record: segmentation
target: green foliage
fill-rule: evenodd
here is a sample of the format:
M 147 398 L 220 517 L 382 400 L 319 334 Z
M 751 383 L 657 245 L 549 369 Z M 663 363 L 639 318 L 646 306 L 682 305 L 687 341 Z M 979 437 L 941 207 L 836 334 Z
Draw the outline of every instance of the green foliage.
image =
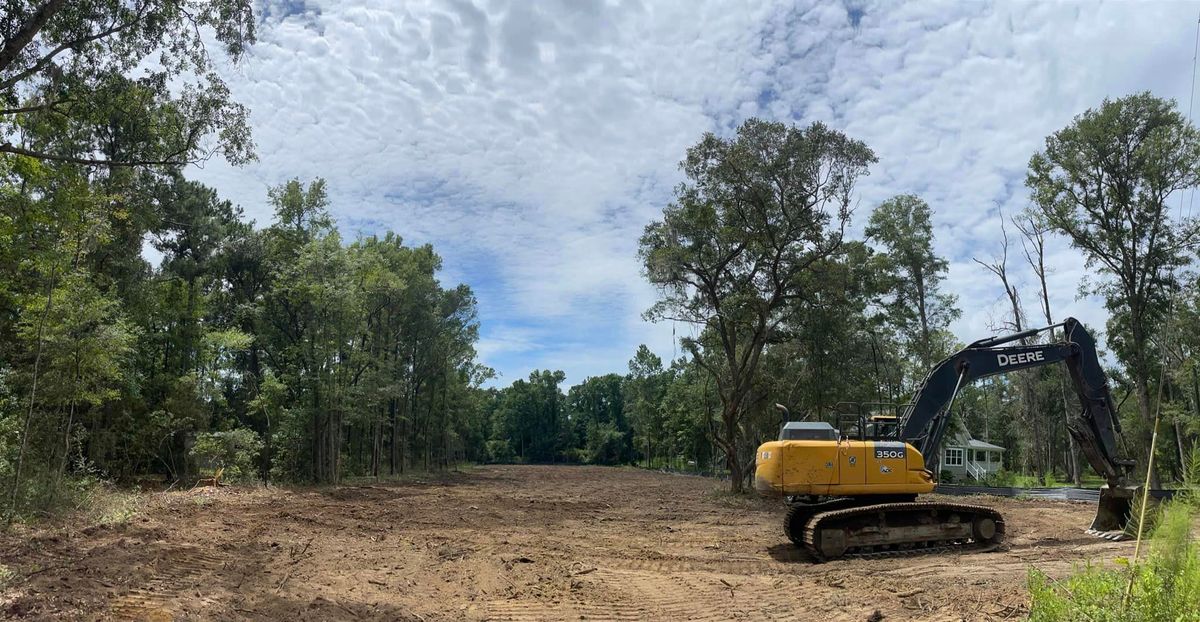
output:
M 1150 543 L 1146 559 L 1134 563 L 1124 559 L 1118 568 L 1089 564 L 1064 580 L 1056 581 L 1036 569 L 1030 570 L 1029 585 L 1032 603 L 1030 619 L 1036 622 L 1091 620 L 1099 622 L 1128 622 L 1194 620 L 1200 610 L 1200 545 L 1192 534 L 1195 507 L 1186 501 L 1166 504 Z
M 516 459 L 533 462 L 553 462 L 565 458 L 565 450 L 571 446 L 572 431 L 569 426 L 564 407 L 564 399 L 559 388 L 566 375 L 560 371 L 540 370 L 531 373 L 528 381 L 518 380 L 510 387 L 496 395 L 497 402 L 493 417 L 493 440 L 506 440 Z
M 254 431 L 242 428 L 228 431 L 201 433 L 197 435 L 189 455 L 205 472 L 212 473 L 219 469 L 223 469 L 223 479 L 232 482 L 246 481 L 256 479 L 257 466 L 264 443 Z
M 122 379 L 122 359 L 133 344 L 134 333 L 120 313 L 118 301 L 103 295 L 84 273 L 76 272 L 65 277 L 51 296 L 45 299 L 40 296 L 30 299 L 17 334 L 29 351 L 41 350 L 43 380 L 46 388 L 40 397 L 49 405 L 61 407 L 83 404 L 97 405 L 115 396 L 117 383 Z
M 648 280 L 660 290 L 660 299 L 645 315 L 652 320 L 672 319 L 692 323 L 701 334 L 680 340 L 694 361 L 712 376 L 722 400 L 721 423 L 713 438 L 724 449 L 734 491 L 742 489 L 745 464 L 753 450 L 746 446 L 742 424 L 753 403 L 752 395 L 764 348 L 788 318 L 792 302 L 813 298 L 806 272 L 814 264 L 832 255 L 841 247 L 855 184 L 877 158 L 865 144 L 817 122 L 804 128 L 750 118 L 728 139 L 709 133 L 688 150 L 681 167 L 687 180 L 677 188 L 675 201 L 664 209 L 662 219 L 646 226 L 638 250 Z
M 474 362 L 478 333 L 474 296 L 466 286 L 444 288 L 436 277 L 441 261 L 430 246 L 408 247 L 394 233 L 345 245 L 333 226 L 323 182 L 290 182 L 269 192 L 281 221 L 256 232 L 236 208 L 207 188 L 174 174 L 132 173 L 93 180 L 74 167 L 29 160 L 3 161 L 0 193 L 21 207 L 0 219 L 0 393 L 0 466 L 7 514 L 22 517 L 57 512 L 52 506 L 69 506 L 90 482 L 161 472 L 169 478 L 192 478 L 194 467 L 225 467 L 228 478 L 253 478 L 264 472 L 289 480 L 337 481 L 343 473 L 377 475 L 412 467 L 443 468 L 466 459 L 482 459 L 490 422 L 478 387 L 492 372 Z M 139 254 L 147 237 L 163 255 L 160 267 L 148 266 Z M 100 188 L 119 188 L 119 199 Z
M 1092 292 L 1103 296 L 1110 313 L 1107 342 L 1127 371 L 1137 396 L 1139 447 L 1144 453 L 1150 445 L 1152 413 L 1151 385 L 1156 375 L 1158 356 L 1151 337 L 1162 328 L 1173 296 L 1179 290 L 1179 272 L 1192 261 L 1192 247 L 1200 233 L 1200 219 L 1173 217 L 1172 198 L 1176 192 L 1200 185 L 1200 133 L 1170 100 L 1164 100 L 1146 92 L 1108 101 L 1077 116 L 1071 124 L 1046 138 L 1045 149 L 1031 156 L 1026 182 L 1043 225 L 1065 236 L 1102 278 L 1090 284 Z
M 255 18 L 248 0 L 155 0 L 144 2 L 44 2 L 40 0 L 14 0 L 5 4 L 4 46 L 0 58 L 0 137 L 34 133 L 34 140 L 0 141 L 0 152 L 19 153 L 45 160 L 131 164 L 164 163 L 176 166 L 205 159 L 214 150 L 236 164 L 252 159 L 253 149 L 246 120 L 247 110 L 232 99 L 228 88 L 216 72 L 217 62 L 209 48 L 214 40 L 228 59 L 236 62 L 254 41 Z
M 1024 487 L 1017 484 L 1017 475 L 1010 471 L 1003 468 L 988 475 L 980 484 L 984 486 L 1003 487 Z
M 586 434 L 586 459 L 588 463 L 613 465 L 623 462 L 626 454 L 626 435 L 613 423 L 598 423 L 589 427 Z
M 880 243 L 884 250 L 873 257 L 876 267 L 878 284 L 884 294 L 882 308 L 890 325 L 903 336 L 917 357 L 918 374 L 923 373 L 951 351 L 938 341 L 938 333 L 945 330 L 960 314 L 954 296 L 941 291 L 940 286 L 948 271 L 949 263 L 934 252 L 931 210 L 925 201 L 915 195 L 899 195 L 884 202 L 872 212 L 865 232 L 868 240 Z
M 1148 542 L 1143 542 L 1144 557 L 1138 560 L 1118 559 L 1115 567 L 1090 564 L 1062 581 L 1055 581 L 1035 569 L 1031 570 L 1029 580 L 1032 604 L 1030 620 L 1049 622 L 1085 619 L 1107 622 L 1195 620 L 1200 609 L 1200 544 L 1195 527 L 1200 507 L 1200 451 L 1194 448 L 1184 468 L 1183 485 L 1171 501 L 1146 508 L 1146 522 L 1141 529 Z M 1129 533 L 1136 534 L 1141 512 L 1140 498 L 1134 508 Z
M 632 454 L 630 427 L 627 413 L 630 409 L 626 392 L 631 379 L 627 380 L 616 374 L 609 374 L 604 376 L 587 378 L 583 383 L 570 388 L 566 400 L 566 415 L 572 430 L 569 443 L 573 447 L 582 447 L 585 451 L 576 454 L 586 462 L 608 464 L 624 463 Z M 636 410 L 638 405 L 636 401 L 631 415 L 651 418 L 655 415 Z M 656 402 L 652 405 L 643 403 L 640 407 L 644 410 L 658 407 Z
M 486 442 L 486 454 L 488 461 L 492 462 L 505 463 L 511 462 L 516 458 L 516 453 L 513 449 L 510 441 L 506 439 L 493 439 Z

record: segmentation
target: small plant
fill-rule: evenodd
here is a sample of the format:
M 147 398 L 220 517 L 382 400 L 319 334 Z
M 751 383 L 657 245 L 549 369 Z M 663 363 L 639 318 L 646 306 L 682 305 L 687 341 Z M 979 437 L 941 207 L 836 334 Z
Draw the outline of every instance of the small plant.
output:
M 1086 620 L 1123 622 L 1195 620 L 1200 609 L 1200 547 L 1190 534 L 1192 511 L 1186 504 L 1171 503 L 1164 508 L 1146 560 L 1136 563 L 1119 559 L 1117 567 L 1088 566 L 1062 581 L 1055 581 L 1039 571 L 1031 570 L 1029 582 L 1032 604 L 1030 620 L 1042 622 Z
M 0 564 L 0 591 L 5 590 L 14 583 L 17 576 L 16 571 L 4 564 Z
M 1015 474 L 1003 468 L 988 475 L 983 482 L 985 486 L 1000 487 L 1012 487 L 1015 483 Z
M 87 504 L 87 512 L 90 522 L 97 525 L 112 526 L 128 522 L 141 510 L 143 498 L 140 494 L 112 489 L 103 484 L 97 484 L 91 490 Z
M 1040 622 L 1087 620 L 1110 622 L 1171 622 L 1200 619 L 1200 545 L 1193 530 L 1200 499 L 1193 493 L 1200 457 L 1197 453 L 1185 479 L 1185 491 L 1147 514 L 1143 532 L 1152 531 L 1146 556 L 1141 560 L 1118 559 L 1116 566 L 1088 565 L 1062 581 L 1056 581 L 1035 569 L 1030 571 L 1029 584 L 1032 605 L 1029 619 Z M 1140 515 L 1140 506 L 1134 506 L 1134 520 Z
M 256 433 L 248 429 L 240 428 L 225 432 L 202 433 L 198 435 L 190 454 L 192 458 L 202 470 L 211 474 L 221 469 L 223 474 L 221 479 L 232 482 L 255 480 L 256 469 L 263 446 L 262 441 Z

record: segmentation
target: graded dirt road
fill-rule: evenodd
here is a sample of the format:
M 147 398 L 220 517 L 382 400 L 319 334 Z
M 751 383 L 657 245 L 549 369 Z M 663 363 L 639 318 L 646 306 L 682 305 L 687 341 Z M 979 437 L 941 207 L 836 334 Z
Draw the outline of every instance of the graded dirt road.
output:
M 619 468 L 532 466 L 487 466 L 430 478 L 319 489 L 201 489 L 152 495 L 144 512 L 118 527 L 42 531 L 0 538 L 0 562 L 18 573 L 0 597 L 0 617 L 54 620 L 677 620 L 990 620 L 1022 618 L 1027 611 L 1026 575 L 1031 565 L 1058 577 L 1086 559 L 1108 559 L 1131 554 L 1131 545 L 1094 539 L 1082 533 L 1093 511 L 1089 504 L 980 498 L 1005 513 L 1009 535 L 1007 548 L 994 552 L 812 563 L 781 536 L 781 504 L 720 494 L 715 480 Z

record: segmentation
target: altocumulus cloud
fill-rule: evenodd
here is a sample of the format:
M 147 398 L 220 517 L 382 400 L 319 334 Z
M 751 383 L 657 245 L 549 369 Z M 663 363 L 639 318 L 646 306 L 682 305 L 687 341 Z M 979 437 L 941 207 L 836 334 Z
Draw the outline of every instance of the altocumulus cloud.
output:
M 644 324 L 639 317 L 656 295 L 640 276 L 635 243 L 644 225 L 659 214 L 680 177 L 675 164 L 704 131 L 727 133 L 749 115 L 805 123 L 820 119 L 873 146 L 881 160 L 860 188 L 856 231 L 872 206 L 894 193 L 919 193 L 933 205 L 939 252 L 951 258 L 950 287 L 965 312 L 953 328 L 964 341 L 986 333 L 999 312 L 1000 289 L 970 258 L 989 258 L 999 251 L 1000 213 L 1017 214 L 1029 201 L 1023 185 L 1026 162 L 1047 135 L 1102 99 L 1148 89 L 1188 104 L 1196 10 L 1185 3 L 837 3 L 583 0 L 519 1 L 266 0 L 260 7 L 260 41 L 244 64 L 226 71 L 236 96 L 250 106 L 261 161 L 238 170 L 216 162 L 192 174 L 243 206 L 261 225 L 270 219 L 265 189 L 289 178 L 327 178 L 340 227 L 350 236 L 394 229 L 412 243 L 432 242 L 445 259 L 444 280 L 469 282 L 480 297 L 483 358 L 510 382 L 536 367 L 564 369 L 570 381 L 622 369 L 639 342 L 670 358 L 674 326 Z M 1052 304 L 1059 314 L 1073 313 L 1097 326 L 1105 320 L 1097 301 L 1076 298 L 1084 262 L 1060 240 L 1053 241 Z M 1034 285 L 1015 252 L 1009 255 L 1032 305 Z

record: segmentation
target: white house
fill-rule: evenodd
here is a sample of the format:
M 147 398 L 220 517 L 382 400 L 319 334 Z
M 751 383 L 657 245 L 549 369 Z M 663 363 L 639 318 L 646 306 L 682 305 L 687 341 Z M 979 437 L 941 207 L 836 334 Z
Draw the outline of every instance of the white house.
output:
M 946 441 L 943 447 L 939 469 L 950 472 L 957 481 L 969 479 L 980 480 L 1002 468 L 1002 455 L 1006 448 L 972 438 L 968 432 L 961 432 L 954 437 Z

